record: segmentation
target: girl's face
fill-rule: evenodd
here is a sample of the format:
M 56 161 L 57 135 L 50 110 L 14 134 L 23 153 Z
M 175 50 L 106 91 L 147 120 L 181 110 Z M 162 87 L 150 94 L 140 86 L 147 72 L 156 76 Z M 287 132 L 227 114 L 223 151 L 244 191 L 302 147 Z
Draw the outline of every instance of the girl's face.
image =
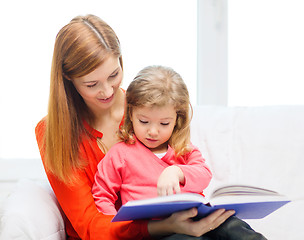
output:
M 82 77 L 76 78 L 72 81 L 75 87 L 84 100 L 86 104 L 93 112 L 93 113 L 97 114 L 101 111 L 108 109 L 112 106 L 115 101 L 115 97 L 118 90 L 122 81 L 123 73 L 120 65 L 119 58 L 113 56 L 109 56 L 99 67 L 89 74 Z
M 137 107 L 133 108 L 131 119 L 133 126 L 134 132 L 138 140 L 141 142 L 154 153 L 161 153 L 167 151 L 167 143 L 171 136 L 175 125 L 177 116 L 176 112 L 174 108 L 170 103 L 162 107 Z

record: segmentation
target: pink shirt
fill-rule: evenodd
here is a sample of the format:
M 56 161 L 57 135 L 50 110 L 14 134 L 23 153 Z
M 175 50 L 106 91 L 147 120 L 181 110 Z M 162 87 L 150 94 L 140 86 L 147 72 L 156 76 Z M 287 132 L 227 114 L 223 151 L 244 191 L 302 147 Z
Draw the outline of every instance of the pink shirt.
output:
M 160 159 L 138 140 L 133 145 L 120 142 L 112 147 L 97 167 L 97 172 L 95 176 L 95 182 L 92 189 L 93 196 L 98 209 L 102 213 L 111 215 L 116 214 L 115 203 L 120 194 L 122 205 L 131 200 L 136 200 L 148 198 L 157 197 L 157 182 L 160 175 L 165 168 L 172 165 L 176 165 L 180 167 L 184 174 L 185 178 L 185 184 L 181 186 L 181 192 L 190 192 L 201 193 L 208 185 L 211 179 L 212 175 L 210 170 L 197 147 L 192 146 L 193 150 L 185 155 L 175 159 L 173 149 L 169 146 L 166 155 Z

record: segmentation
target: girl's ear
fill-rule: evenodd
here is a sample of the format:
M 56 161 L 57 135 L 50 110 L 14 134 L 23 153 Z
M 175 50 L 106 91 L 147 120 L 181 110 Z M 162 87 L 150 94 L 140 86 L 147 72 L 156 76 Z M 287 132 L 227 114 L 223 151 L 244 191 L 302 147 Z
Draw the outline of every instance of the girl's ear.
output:
M 176 115 L 175 126 L 176 126 L 179 119 L 179 116 L 177 112 Z
M 181 115 L 177 115 L 176 122 L 175 123 L 175 127 L 179 128 L 180 130 L 183 125 L 184 125 L 183 122 L 184 121 L 182 116 Z

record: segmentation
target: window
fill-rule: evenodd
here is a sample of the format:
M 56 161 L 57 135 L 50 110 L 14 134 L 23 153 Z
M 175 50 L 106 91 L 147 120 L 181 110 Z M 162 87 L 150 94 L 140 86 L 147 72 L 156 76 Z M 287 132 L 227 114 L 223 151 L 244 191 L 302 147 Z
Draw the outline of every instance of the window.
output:
M 118 0 L 110 1 L 90 0 L 86 1 L 74 0 L 57 0 L 49 1 L 30 0 L 26 1 L 1 1 L 0 6 L 2 13 L 0 17 L 1 30 L 2 31 L 0 49 L 1 54 L 0 121 L 0 159 L 15 158 L 40 158 L 34 134 L 34 129 L 38 121 L 47 114 L 47 109 L 49 90 L 49 79 L 52 55 L 55 37 L 61 27 L 77 15 L 94 14 L 102 18 L 112 26 L 121 41 L 124 64 L 124 77 L 123 88 L 127 87 L 129 83 L 140 69 L 148 65 L 159 64 L 170 66 L 182 75 L 191 93 L 192 103 L 196 98 L 196 67 L 197 2 L 193 0 L 188 1 L 178 0 L 155 0 L 151 1 L 133 0 Z
M 304 30 L 303 26 L 304 18 L 303 12 L 304 8 L 304 2 L 297 0 L 282 0 L 278 1 L 270 0 L 260 0 L 256 1 L 242 0 L 229 1 L 228 10 L 228 105 L 242 105 L 249 106 L 304 104 L 304 67 Z
M 304 7 L 304 2 L 297 0 L 259 0 L 255 1 L 247 0 L 230 0 L 202 1 L 198 0 L 198 103 L 208 105 L 249 106 L 280 105 L 293 105 L 304 104 L 304 73 L 303 69 L 304 63 L 304 32 L 303 27 L 304 17 L 303 13 Z

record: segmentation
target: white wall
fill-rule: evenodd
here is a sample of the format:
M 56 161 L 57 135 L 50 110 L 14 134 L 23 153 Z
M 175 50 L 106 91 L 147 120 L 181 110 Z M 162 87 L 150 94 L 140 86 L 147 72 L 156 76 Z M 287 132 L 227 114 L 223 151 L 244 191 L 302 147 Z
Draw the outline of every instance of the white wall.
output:
M 0 1 L 1 14 L 0 19 L 1 36 L 0 41 L 0 133 L 0 159 L 21 158 L 39 158 L 34 132 L 34 127 L 41 118 L 46 115 L 49 90 L 49 77 L 52 54 L 55 37 L 60 28 L 70 21 L 73 17 L 90 13 L 97 15 L 109 23 L 114 29 L 121 41 L 124 61 L 125 76 L 123 85 L 124 89 L 140 69 L 151 64 L 161 64 L 171 66 L 183 76 L 191 94 L 191 101 L 195 103 L 196 95 L 196 33 L 197 23 L 196 0 L 155 0 L 151 1 L 133 0 L 89 0 L 85 1 L 75 0 L 55 0 L 49 1 L 29 0 L 25 1 L 21 0 L 11 1 Z
M 230 0 L 228 6 L 228 71 L 229 87 L 228 91 L 229 95 L 228 100 L 229 105 L 257 106 L 272 105 L 295 105 L 304 104 L 304 29 L 303 25 L 304 21 L 304 1 L 300 0 Z

